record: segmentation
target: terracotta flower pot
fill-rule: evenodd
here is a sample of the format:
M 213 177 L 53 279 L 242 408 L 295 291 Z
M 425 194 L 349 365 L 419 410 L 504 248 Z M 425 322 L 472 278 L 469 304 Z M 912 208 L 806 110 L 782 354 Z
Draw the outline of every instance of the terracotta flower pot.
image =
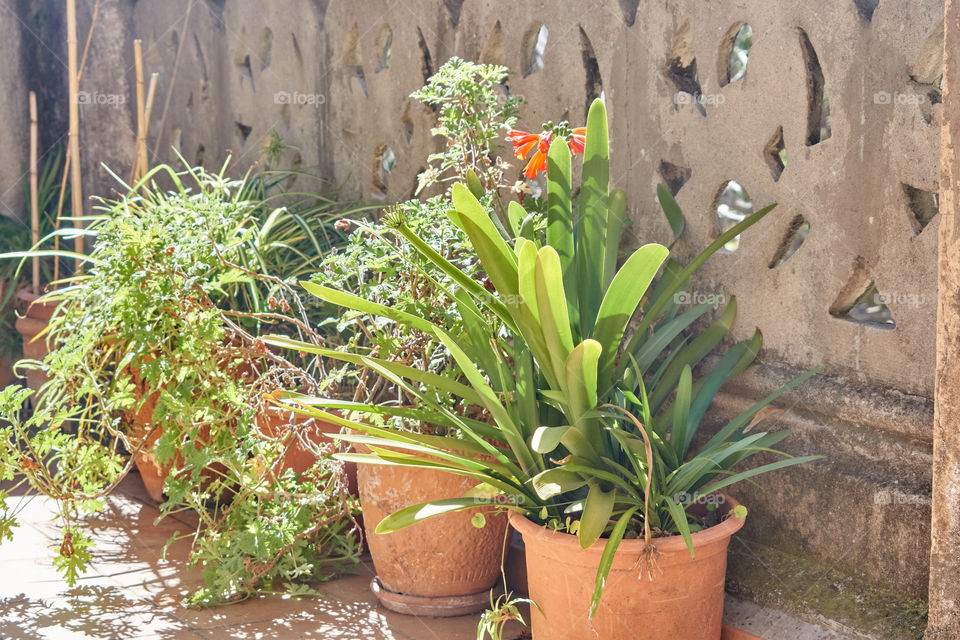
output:
M 23 336 L 23 354 L 25 359 L 42 361 L 49 351 L 45 337 L 36 338 L 40 333 L 45 330 L 59 303 L 40 303 L 36 302 L 39 296 L 27 289 L 22 289 L 17 292 L 17 300 L 27 304 L 26 315 L 17 319 L 15 323 L 16 330 Z M 26 371 L 27 386 L 35 391 L 47 381 L 47 377 L 42 371 L 31 369 Z
M 262 433 L 271 438 L 280 438 L 283 445 L 290 444 L 283 457 L 274 464 L 274 473 L 281 473 L 287 469 L 292 469 L 297 475 L 301 474 L 316 463 L 318 457 L 298 439 L 294 435 L 290 425 L 295 425 L 306 440 L 315 445 L 333 444 L 332 436 L 340 433 L 341 426 L 315 419 L 272 405 L 262 414 L 257 417 L 257 427 Z M 344 463 L 344 470 L 351 495 L 357 495 L 357 463 Z
M 369 548 L 377 573 L 371 588 L 384 606 L 397 612 L 416 615 L 449 616 L 474 613 L 489 606 L 489 591 L 499 579 L 503 545 L 507 519 L 506 515 L 484 507 L 441 515 L 388 534 L 375 534 L 376 525 L 386 516 L 404 507 L 438 499 L 460 497 L 478 483 L 472 480 L 437 470 L 361 463 L 358 470 L 359 492 Z M 476 512 L 484 513 L 487 524 L 478 529 L 470 522 Z
M 549 530 L 516 513 L 510 513 L 510 523 L 521 532 L 525 543 L 530 597 L 544 611 L 531 610 L 533 640 L 583 640 L 591 638 L 606 640 L 676 640 L 680 639 L 721 640 L 727 549 L 731 536 L 743 526 L 745 519 L 732 516 L 736 501 L 726 496 L 720 512 L 731 515 L 720 523 L 692 535 L 695 555 L 692 559 L 681 536 L 652 539 L 656 549 L 656 567 L 651 581 L 639 562 L 645 546 L 643 539 L 624 540 L 618 548 L 594 619 L 589 619 L 589 609 L 597 570 L 605 541 L 601 540 L 586 550 L 581 549 L 576 536 Z

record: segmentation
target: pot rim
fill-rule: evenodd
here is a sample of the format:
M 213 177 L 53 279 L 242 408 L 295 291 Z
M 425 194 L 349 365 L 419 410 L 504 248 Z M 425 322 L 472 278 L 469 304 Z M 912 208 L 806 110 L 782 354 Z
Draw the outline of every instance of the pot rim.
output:
M 581 549 L 577 535 L 551 530 L 542 525 L 536 524 L 518 511 L 510 510 L 509 515 L 510 524 L 527 540 L 534 538 L 545 544 L 562 546 L 576 552 L 595 554 L 599 560 L 607 539 L 603 537 L 586 549 Z M 731 514 L 718 524 L 691 534 L 694 549 L 730 537 L 744 526 L 746 517 L 740 518 L 733 515 L 733 509 L 741 504 L 727 494 L 718 493 L 726 499 L 718 508 L 725 514 Z M 686 552 L 687 548 L 682 535 L 651 538 L 651 542 L 661 553 Z M 646 544 L 642 538 L 622 540 L 617 552 L 637 554 L 643 550 Z

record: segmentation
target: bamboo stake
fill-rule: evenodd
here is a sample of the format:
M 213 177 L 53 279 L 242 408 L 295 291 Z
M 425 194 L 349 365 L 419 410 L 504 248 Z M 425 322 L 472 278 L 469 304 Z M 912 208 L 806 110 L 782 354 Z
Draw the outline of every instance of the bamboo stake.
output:
M 137 180 L 145 172 L 146 158 L 146 138 L 144 118 L 145 110 L 144 76 L 142 54 L 142 42 L 139 38 L 134 43 L 134 57 L 136 78 L 137 124 L 136 155 L 131 183 Z
M 31 235 L 32 247 L 36 247 L 39 241 L 38 179 L 37 167 L 38 163 L 38 125 L 36 93 L 30 90 L 29 95 L 30 137 L 30 189 L 31 211 Z M 38 296 L 41 294 L 40 286 L 39 257 L 35 255 L 32 259 L 32 283 L 33 293 Z
M 149 164 L 147 142 L 153 102 L 159 73 L 155 72 L 151 76 L 144 108 L 137 113 L 138 125 L 138 132 L 134 165 L 127 183 L 133 185 L 147 172 Z
M 70 151 L 65 155 L 63 176 L 61 182 L 55 221 L 55 230 L 59 231 L 61 222 L 67 182 L 70 173 L 71 159 Z M 88 32 L 86 41 L 77 76 L 77 83 L 81 79 L 92 39 L 94 28 L 96 24 L 100 5 L 100 0 L 96 0 L 93 11 L 90 28 Z M 60 262 L 57 258 L 54 262 L 54 273 L 53 278 L 54 282 L 59 281 L 59 272 Z M 59 252 L 60 244 L 60 235 L 54 237 L 54 250 Z
M 83 205 L 79 150 L 79 107 L 78 103 L 79 87 L 79 80 L 77 58 L 76 11 L 75 0 L 66 0 L 66 12 L 68 36 L 69 112 L 69 148 L 71 159 L 71 187 L 72 205 L 71 216 L 76 218 L 83 215 Z M 78 235 L 74 242 L 75 253 L 82 254 L 84 249 L 84 240 L 82 235 Z M 75 264 L 75 273 L 79 273 L 82 268 L 82 261 L 78 258 Z M 83 226 L 81 221 L 74 219 L 78 229 Z
M 148 137 L 152 111 L 152 107 L 155 95 L 159 73 L 155 72 L 151 74 L 150 82 L 148 86 L 144 119 L 145 124 L 144 129 L 145 142 Z M 146 164 L 143 168 L 144 172 L 149 168 Z M 143 150 L 146 155 L 146 143 Z

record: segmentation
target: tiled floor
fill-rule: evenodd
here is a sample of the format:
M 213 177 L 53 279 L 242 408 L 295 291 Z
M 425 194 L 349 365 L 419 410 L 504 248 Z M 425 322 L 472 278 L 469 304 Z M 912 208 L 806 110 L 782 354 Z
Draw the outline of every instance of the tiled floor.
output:
M 106 511 L 90 521 L 97 543 L 93 568 L 70 589 L 50 565 L 54 554 L 56 530 L 49 525 L 50 505 L 39 499 L 24 500 L 14 539 L 0 544 L 0 640 L 146 640 L 295 639 L 474 640 L 478 618 L 423 619 L 391 613 L 379 606 L 367 587 L 373 572 L 369 561 L 358 566 L 358 575 L 341 578 L 319 586 L 324 595 L 318 598 L 288 598 L 273 596 L 210 609 L 186 609 L 179 604 L 182 597 L 202 582 L 199 570 L 187 567 L 189 541 L 171 544 L 164 561 L 161 557 L 164 544 L 173 533 L 190 531 L 190 521 L 169 518 L 153 525 L 158 512 L 140 486 L 139 476 L 131 475 L 111 497 Z M 518 627 L 508 638 L 521 635 Z

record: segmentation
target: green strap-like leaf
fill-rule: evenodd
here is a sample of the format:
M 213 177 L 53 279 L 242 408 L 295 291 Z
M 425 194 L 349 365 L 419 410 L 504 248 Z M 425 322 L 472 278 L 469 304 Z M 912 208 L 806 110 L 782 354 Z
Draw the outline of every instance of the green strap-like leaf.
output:
M 671 249 L 683 233 L 685 222 L 681 209 L 667 187 L 660 183 L 657 187 L 657 196 L 662 210 L 671 228 L 673 235 L 673 241 L 671 245 Z
M 632 353 L 636 351 L 639 343 L 645 339 L 647 329 L 673 300 L 673 296 L 698 268 L 711 256 L 733 238 L 742 233 L 751 226 L 758 222 L 775 208 L 776 204 L 771 204 L 754 213 L 724 232 L 690 262 L 673 280 L 671 286 L 665 288 L 646 312 L 645 316 L 637 328 L 627 346 L 626 351 Z M 628 364 L 621 359 L 614 379 L 618 379 Z
M 559 256 L 552 247 L 546 246 L 540 249 L 537 256 L 535 271 L 535 279 L 536 301 L 540 316 L 541 332 L 550 356 L 550 362 L 540 362 L 541 368 L 549 366 L 555 378 L 562 383 L 564 376 L 563 372 L 566 359 L 574 348 Z
M 676 398 L 673 405 L 673 423 L 670 440 L 679 460 L 684 459 L 686 452 L 685 446 L 687 441 L 686 436 L 690 409 L 692 386 L 692 372 L 690 366 L 685 366 L 682 371 L 677 386 Z
M 653 412 L 656 413 L 675 387 L 682 370 L 686 365 L 695 368 L 700 361 L 715 348 L 727 333 L 736 316 L 737 309 L 736 298 L 731 298 L 721 317 L 713 324 L 694 339 L 680 351 L 669 365 L 666 371 L 650 391 L 650 400 Z
M 571 155 L 566 140 L 558 136 L 551 143 L 547 159 L 547 200 L 548 208 L 546 242 L 558 253 L 564 280 L 564 288 L 571 321 L 574 328 L 578 327 L 578 307 L 576 271 L 574 267 L 575 254 L 574 245 L 574 224 L 571 195 Z
M 627 527 L 631 519 L 640 508 L 636 506 L 630 508 L 619 517 L 611 532 L 602 552 L 594 587 L 589 615 L 592 618 L 596 612 L 605 584 L 606 579 L 612 566 L 616 551 L 621 543 Z
M 437 500 L 430 502 L 417 504 L 401 509 L 386 517 L 378 524 L 375 530 L 377 534 L 386 534 L 420 522 L 434 516 L 485 506 L 495 506 L 504 507 L 503 503 L 478 497 L 469 497 L 465 498 L 452 498 Z
M 579 316 L 581 335 L 592 335 L 603 294 L 603 271 L 605 263 L 607 213 L 609 188 L 609 152 L 606 110 L 603 101 L 597 99 L 592 104 L 588 112 L 581 188 L 578 200 L 579 216 L 577 220 L 577 253 L 576 258 L 578 281 Z

